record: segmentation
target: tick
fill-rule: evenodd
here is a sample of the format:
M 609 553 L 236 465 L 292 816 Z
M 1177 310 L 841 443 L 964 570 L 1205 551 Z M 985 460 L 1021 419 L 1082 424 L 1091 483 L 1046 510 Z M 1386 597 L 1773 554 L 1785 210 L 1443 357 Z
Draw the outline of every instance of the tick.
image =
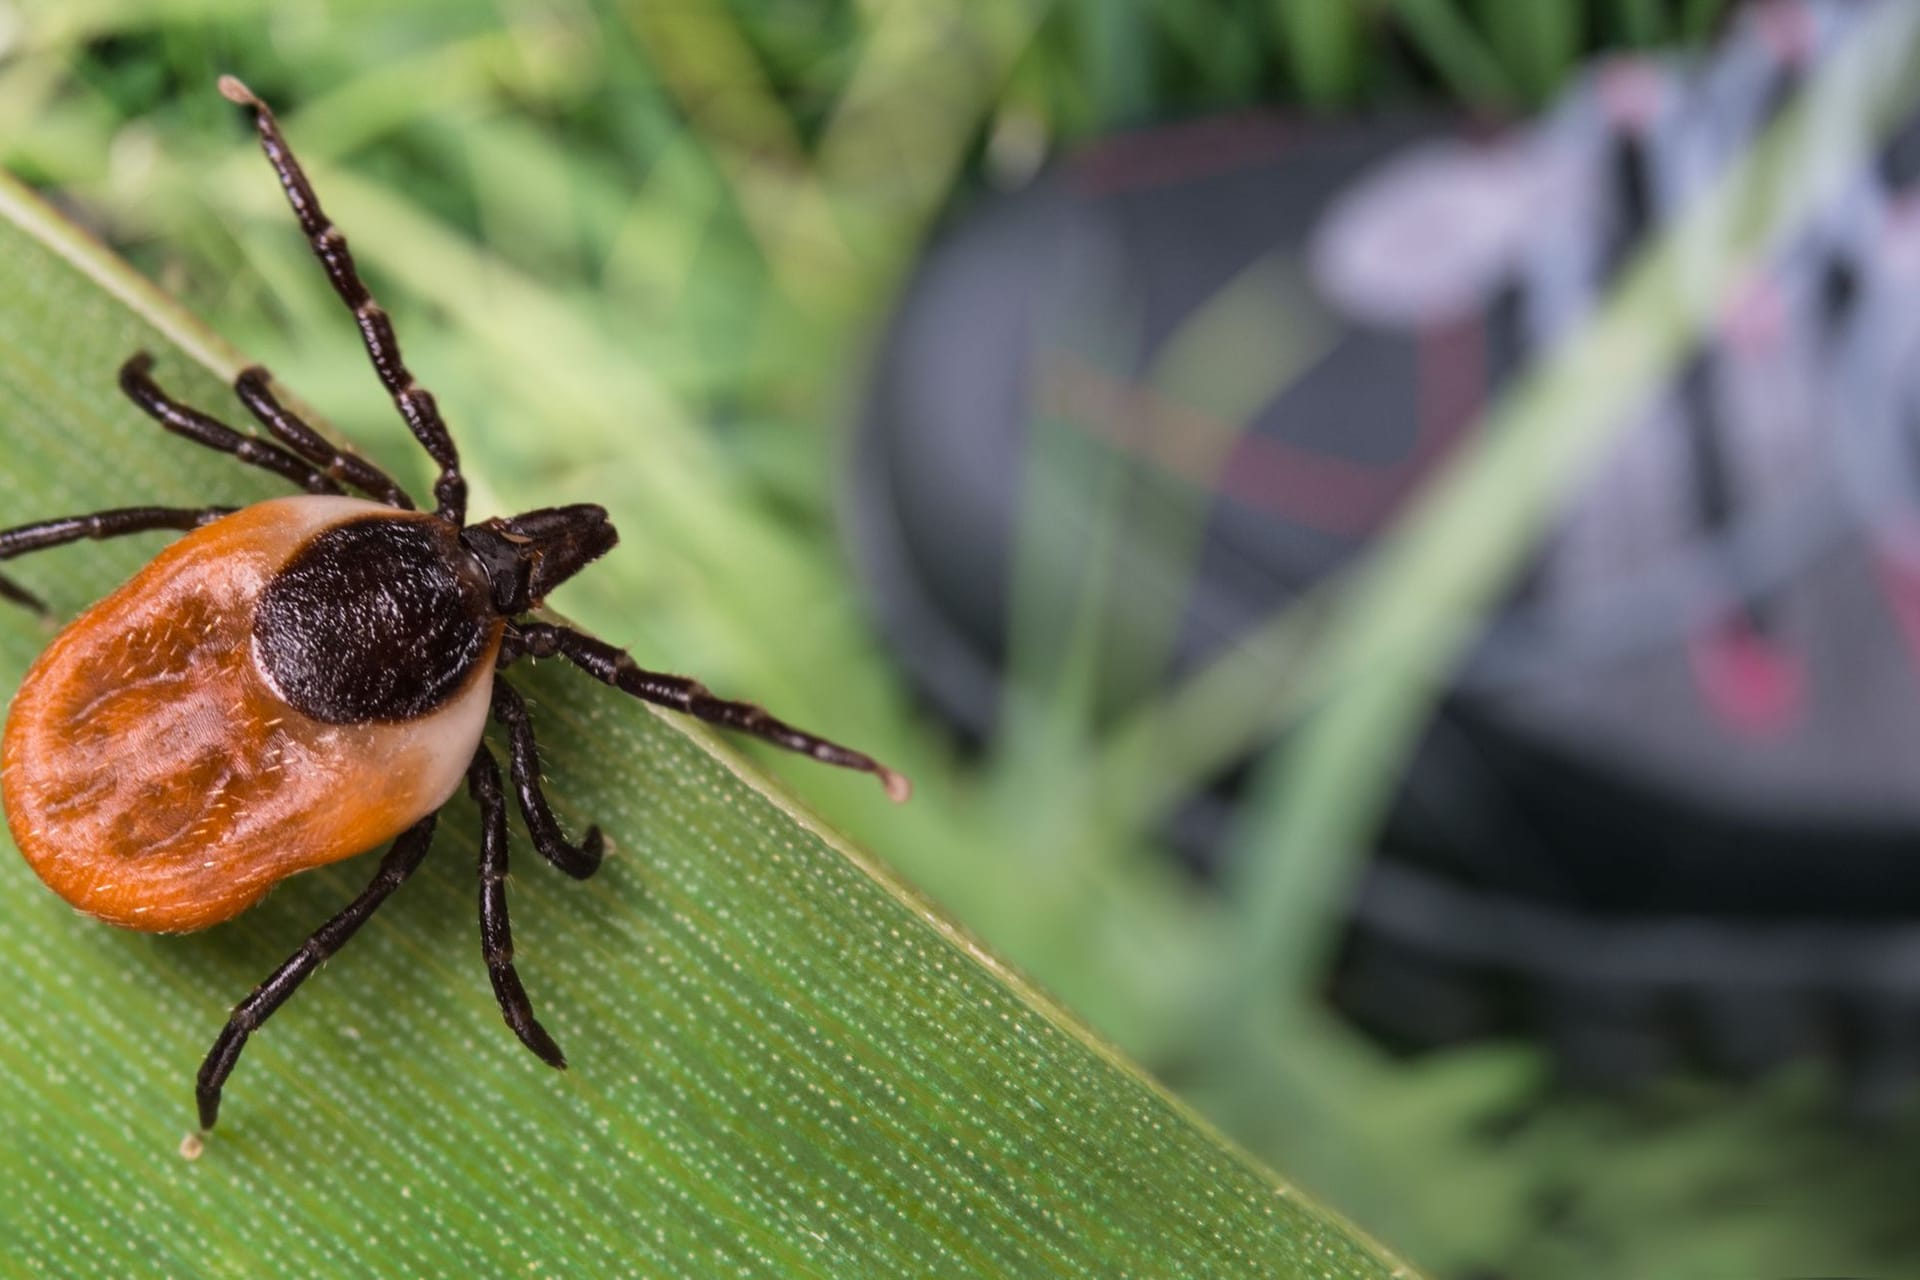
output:
M 219 91 L 246 111 L 312 250 L 357 324 L 374 368 L 408 427 L 438 468 L 432 512 L 420 511 L 400 484 L 363 458 L 335 447 L 277 400 L 264 369 L 248 368 L 234 382 L 237 397 L 272 439 L 242 433 L 170 398 L 152 378 L 150 357 L 137 353 L 119 370 L 120 387 L 144 413 L 175 434 L 286 478 L 306 492 L 237 509 L 132 507 L 0 530 L 0 560 L 71 542 L 163 529 L 186 532 L 123 586 L 72 621 L 33 664 L 11 705 L 0 750 L 0 790 L 13 839 L 40 879 L 76 908 L 121 927 L 160 932 L 196 930 L 234 917 L 285 877 L 392 842 L 370 884 L 237 1005 L 197 1074 L 199 1123 L 214 1126 L 224 1086 L 248 1039 L 423 864 L 439 811 L 464 781 L 481 814 L 479 921 L 483 955 L 503 1019 L 528 1049 L 556 1069 L 566 1061 L 536 1017 L 515 968 L 504 884 L 508 870 L 507 803 L 500 769 L 482 738 L 489 716 L 506 730 L 510 783 L 536 851 L 566 874 L 584 880 L 600 866 L 605 842 L 596 826 L 570 843 L 542 793 L 532 722 L 525 701 L 502 673 L 524 659 L 559 657 L 618 690 L 832 764 L 874 774 L 896 801 L 908 795 L 906 779 L 868 756 L 790 726 L 750 704 L 717 698 L 695 680 L 640 669 L 626 653 L 579 630 L 530 617 L 550 591 L 614 547 L 618 536 L 603 507 L 583 503 L 466 523 L 467 494 L 455 444 L 431 396 L 405 367 L 389 318 L 373 299 L 267 106 L 234 77 L 222 78 Z M 45 606 L 19 584 L 0 576 L 0 596 L 38 610 Z

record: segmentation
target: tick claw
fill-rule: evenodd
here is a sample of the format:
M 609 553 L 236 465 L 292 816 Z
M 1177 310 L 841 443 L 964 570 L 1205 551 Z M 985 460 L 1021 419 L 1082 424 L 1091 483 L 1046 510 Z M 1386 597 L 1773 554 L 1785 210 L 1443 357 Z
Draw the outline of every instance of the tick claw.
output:
M 237 105 L 258 109 L 263 106 L 260 100 L 243 82 L 233 75 L 227 74 L 220 77 L 217 83 L 218 91 L 226 98 Z

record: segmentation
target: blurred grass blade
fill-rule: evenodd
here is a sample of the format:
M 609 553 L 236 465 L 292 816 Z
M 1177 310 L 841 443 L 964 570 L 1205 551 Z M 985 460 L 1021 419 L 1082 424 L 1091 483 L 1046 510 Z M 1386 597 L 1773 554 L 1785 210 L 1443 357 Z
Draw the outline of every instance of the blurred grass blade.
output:
M 1272 0 L 1273 21 L 1281 33 L 1287 65 L 1307 105 L 1323 110 L 1335 107 L 1351 99 L 1362 81 L 1365 46 L 1364 14 L 1356 0 Z
M 1574 3 L 1537 1 L 1528 5 L 1495 7 L 1496 21 L 1487 24 L 1491 40 L 1510 76 L 1519 82 L 1528 101 L 1546 101 L 1575 64 L 1582 47 L 1581 24 L 1585 17 Z
M 1661 0 L 1623 0 L 1620 10 L 1620 19 L 1627 42 L 1631 45 L 1644 48 L 1657 47 L 1667 41 L 1671 16 L 1668 12 L 1669 6 Z
M 1714 25 L 1727 12 L 1729 0 L 1685 0 L 1682 8 L 1681 31 L 1686 40 L 1696 42 L 1706 38 L 1711 32 Z
M 1465 15 L 1449 0 L 1389 0 L 1390 6 L 1411 39 L 1431 61 L 1454 95 L 1465 101 L 1485 106 L 1509 106 L 1520 97 L 1507 71 Z
M 672 6 L 631 2 L 621 11 L 702 139 L 727 177 L 737 204 L 788 299 L 804 307 L 822 305 L 823 296 L 843 291 L 857 264 L 836 223 L 829 198 L 809 169 L 802 142 L 741 29 L 717 0 L 687 0 Z
M 370 873 L 365 860 L 298 879 L 232 925 L 184 939 L 128 935 L 74 915 L 42 889 L 17 857 L 0 858 L 0 958 L 9 976 L 0 1010 L 0 1075 L 9 1098 L 0 1151 L 12 1187 L 0 1208 L 10 1267 L 38 1274 L 370 1274 L 954 1276 L 1244 1275 L 1358 1278 L 1405 1274 L 1390 1258 L 1248 1162 L 1071 1020 L 699 734 L 551 667 L 529 679 L 555 794 L 575 826 L 598 819 L 619 844 L 602 875 L 586 886 L 565 882 L 525 855 L 514 898 L 523 973 L 575 1067 L 558 1076 L 515 1047 L 491 1004 L 475 938 L 472 817 L 456 802 L 429 867 L 252 1045 L 230 1089 L 223 1124 L 196 1159 L 183 1158 L 192 1069 L 227 1008 Z M 0 179 L 0 429 L 7 444 L 0 493 L 15 520 L 141 502 L 249 501 L 272 491 L 260 476 L 170 439 L 116 399 L 111 371 L 130 350 L 155 349 L 163 378 L 186 399 L 218 409 L 233 355 L 23 190 Z M 69 613 L 125 576 L 155 545 L 142 539 L 60 550 L 19 566 L 20 577 Z M 41 623 L 14 612 L 0 618 L 0 677 L 10 688 L 47 637 Z

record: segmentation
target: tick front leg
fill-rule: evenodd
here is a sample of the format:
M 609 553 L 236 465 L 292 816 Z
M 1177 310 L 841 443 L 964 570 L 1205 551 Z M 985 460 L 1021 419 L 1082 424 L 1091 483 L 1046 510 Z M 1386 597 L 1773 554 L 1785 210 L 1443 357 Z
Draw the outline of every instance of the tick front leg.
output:
M 697 718 L 752 735 L 826 764 L 866 772 L 880 779 L 890 799 L 901 803 L 910 797 L 912 787 L 906 777 L 866 755 L 786 724 L 754 704 L 720 699 L 694 679 L 640 669 L 625 651 L 570 628 L 542 623 L 522 623 L 509 635 L 510 656 L 563 657 L 602 681 L 643 700 L 691 714 Z
M 201 1128 L 210 1129 L 216 1124 L 223 1088 L 252 1032 L 258 1029 L 317 968 L 341 948 L 389 896 L 419 868 L 430 846 L 437 815 L 429 815 L 399 836 L 383 859 L 374 879 L 354 901 L 314 932 L 304 944 L 237 1006 L 200 1068 L 196 1092 Z
M 598 826 L 590 826 L 577 847 L 566 840 L 540 787 L 540 772 L 536 741 L 528 709 L 522 696 L 503 679 L 495 678 L 491 711 L 495 719 L 508 729 L 510 745 L 510 775 L 524 819 L 537 851 L 557 868 L 577 879 L 587 879 L 599 868 L 604 852 L 604 840 Z
M 325 213 L 310 182 L 280 130 L 272 111 L 238 79 L 223 75 L 218 88 L 228 100 L 250 111 L 263 151 L 274 170 L 305 236 L 339 297 L 351 311 L 376 372 L 416 439 L 441 470 L 435 485 L 438 514 L 458 528 L 464 523 L 468 488 L 460 470 L 457 449 L 430 392 L 418 384 L 404 362 L 389 316 L 375 301 L 361 277 L 344 236 Z
M 513 964 L 514 954 L 505 888 L 508 871 L 508 834 L 505 799 L 497 764 L 483 743 L 475 754 L 468 775 L 469 789 L 481 813 L 482 833 L 479 867 L 480 889 L 480 923 L 483 952 L 496 998 L 505 1021 L 525 1046 L 550 1066 L 562 1069 L 567 1065 L 561 1049 L 534 1016 L 529 998 Z

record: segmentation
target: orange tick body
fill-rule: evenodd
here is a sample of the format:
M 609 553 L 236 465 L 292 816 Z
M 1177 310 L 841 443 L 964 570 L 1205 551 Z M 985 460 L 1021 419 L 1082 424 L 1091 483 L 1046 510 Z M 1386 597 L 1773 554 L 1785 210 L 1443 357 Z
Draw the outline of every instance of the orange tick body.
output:
M 380 662 L 452 667 L 444 692 L 409 718 L 328 724 L 278 670 L 298 659 L 263 621 L 300 572 L 298 561 L 354 522 L 393 524 L 459 545 L 445 522 L 345 497 L 311 496 L 265 502 L 216 520 L 171 546 L 133 579 L 71 623 L 31 668 L 7 720 L 0 778 L 13 839 L 42 879 L 76 908 L 122 926 L 155 931 L 194 930 L 232 917 L 289 874 L 352 856 L 389 840 L 443 805 L 463 781 L 486 723 L 503 621 L 486 617 L 486 581 L 476 578 L 475 645 L 426 650 L 402 632 L 410 619 L 390 608 L 388 634 L 377 638 Z M 367 580 L 361 596 L 303 620 L 314 651 L 334 663 L 367 650 L 366 615 L 396 597 L 393 579 Z
M 531 617 L 547 593 L 614 547 L 618 536 L 602 507 L 580 503 L 466 524 L 466 486 L 451 433 L 403 361 L 394 333 L 266 106 L 230 76 L 220 91 L 251 114 L 258 137 L 316 257 L 358 326 L 378 377 L 437 469 L 434 511 L 419 511 L 401 485 L 364 459 L 334 446 L 276 400 L 264 369 L 243 370 L 233 390 L 271 439 L 244 434 L 170 398 L 151 378 L 152 358 L 137 353 L 119 371 L 122 390 L 165 429 L 291 480 L 307 493 L 236 509 L 131 507 L 0 530 L 0 560 L 71 542 L 168 529 L 188 534 L 63 630 L 25 676 L 0 740 L 0 793 L 13 839 L 40 878 L 76 908 L 117 925 L 152 931 L 193 930 L 231 918 L 287 876 L 392 842 L 370 884 L 235 1007 L 199 1071 L 196 1094 L 202 1127 L 214 1125 L 224 1086 L 249 1036 L 415 872 L 429 850 L 437 813 L 464 781 L 480 812 L 480 950 L 506 1023 L 541 1060 L 564 1067 L 560 1048 L 537 1020 L 515 966 L 507 906 L 507 789 L 483 734 L 490 716 L 507 731 L 510 784 L 536 853 L 575 879 L 594 874 L 604 849 L 597 827 L 569 842 L 542 793 L 532 719 L 505 672 L 520 660 L 559 657 L 618 690 L 880 779 L 893 799 L 906 798 L 906 780 L 869 757 L 788 725 L 750 704 L 717 698 L 695 680 L 641 669 L 623 652 L 585 633 Z M 27 588 L 0 575 L 0 598 L 45 611 Z

